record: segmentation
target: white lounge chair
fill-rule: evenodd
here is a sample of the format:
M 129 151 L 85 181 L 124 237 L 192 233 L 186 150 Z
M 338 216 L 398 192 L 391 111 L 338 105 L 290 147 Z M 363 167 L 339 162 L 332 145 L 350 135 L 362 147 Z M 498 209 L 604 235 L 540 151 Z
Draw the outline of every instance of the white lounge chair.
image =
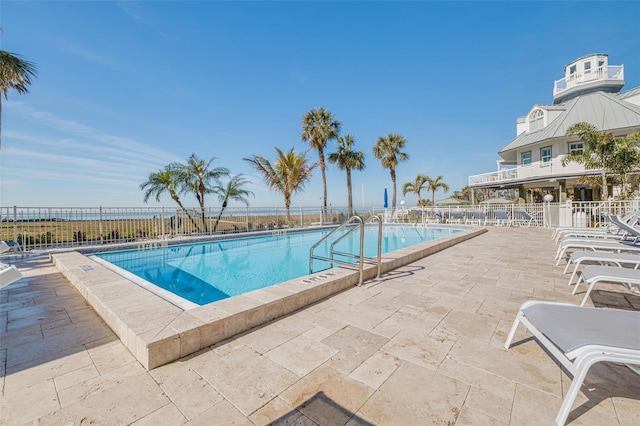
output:
M 602 228 L 599 230 L 588 230 L 566 231 L 559 232 L 555 242 L 558 243 L 565 240 L 572 239 L 581 238 L 604 239 L 615 239 L 619 240 L 624 238 L 624 232 L 618 228 L 611 226 L 613 227 Z
M 558 425 L 564 425 L 578 393 L 591 366 L 599 362 L 610 362 L 626 364 L 636 372 L 640 364 L 640 312 L 599 308 L 580 307 L 570 304 L 535 301 L 528 301 L 521 306 L 505 343 L 505 348 L 509 348 L 518 326 L 522 322 L 545 349 L 573 375 L 572 383 L 567 392 L 555 420 Z
M 532 225 L 542 225 L 542 220 L 540 217 L 540 212 L 532 215 L 527 212 L 523 210 L 518 210 L 515 214 L 516 219 L 515 222 L 520 226 L 525 226 L 529 227 Z
M 23 256 L 24 256 L 24 252 L 21 247 L 19 243 L 15 242 L 10 242 L 0 241 L 0 254 L 2 253 L 6 253 L 10 251 L 14 251 L 21 254 Z
M 613 214 L 609 219 L 613 224 L 621 229 L 624 233 L 626 239 L 630 239 L 633 238 L 633 243 L 638 243 L 640 240 L 640 229 L 635 228 L 635 227 L 630 225 L 622 220 L 619 216 Z
M 607 266 L 592 265 L 586 267 L 582 270 L 572 294 L 576 294 L 580 283 L 584 282 L 587 287 L 587 290 L 581 304 L 582 307 L 588 298 L 595 284 L 602 282 L 616 283 L 625 285 L 628 289 L 636 293 L 640 293 L 640 279 L 640 270 L 636 269 Z
M 640 268 L 640 254 L 628 253 L 602 252 L 590 251 L 577 251 L 570 254 L 567 264 L 563 273 L 566 274 L 569 268 L 572 264 L 575 265 L 571 276 L 569 280 L 569 285 L 571 285 L 580 265 L 584 262 L 597 262 L 602 265 L 614 265 L 620 267 L 627 265 L 636 269 Z
M 556 253 L 557 267 L 560 263 L 560 262 L 568 251 L 579 250 L 585 250 L 617 252 L 633 252 L 640 253 L 640 244 L 635 244 L 626 241 L 608 240 L 595 240 L 584 238 L 580 239 L 572 239 L 561 242 Z
M 447 219 L 447 223 L 451 223 L 462 224 L 464 220 L 464 213 L 461 211 L 451 211 Z
M 468 212 L 467 211 L 466 219 L 465 224 L 485 225 L 487 220 L 486 216 L 484 212 L 479 210 L 472 210 Z
M 495 210 L 494 213 L 496 224 L 499 226 L 503 225 L 507 226 L 511 226 L 513 222 L 511 218 L 510 218 L 505 210 Z
M 588 234 L 592 233 L 596 234 L 605 233 L 611 233 L 616 234 L 620 232 L 620 229 L 612 224 L 605 215 L 605 226 L 589 227 L 557 227 L 552 234 L 552 239 L 557 242 L 569 233 L 581 233 Z M 639 218 L 638 216 L 639 212 L 633 211 L 626 214 L 621 220 L 631 226 L 635 226 Z
M 9 265 L 0 263 L 0 288 L 3 288 L 8 285 L 18 280 L 24 276 L 14 265 Z

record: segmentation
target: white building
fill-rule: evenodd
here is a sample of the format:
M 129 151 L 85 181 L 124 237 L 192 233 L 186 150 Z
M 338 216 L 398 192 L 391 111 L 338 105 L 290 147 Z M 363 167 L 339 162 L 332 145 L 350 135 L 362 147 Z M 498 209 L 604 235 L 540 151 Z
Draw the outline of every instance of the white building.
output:
M 577 122 L 588 122 L 600 129 L 611 132 L 618 138 L 640 131 L 640 86 L 620 93 L 624 83 L 624 65 L 608 65 L 608 54 L 592 54 L 580 58 L 566 65 L 564 77 L 554 83 L 553 104 L 535 104 L 525 116 L 516 118 L 516 137 L 498 152 L 501 158 L 498 162 L 497 171 L 469 177 L 469 186 L 474 189 L 501 189 L 518 188 L 519 196 L 531 202 L 532 189 L 552 193 L 556 201 L 565 201 L 568 193 L 575 200 L 588 201 L 599 198 L 599 192 L 579 180 L 583 176 L 598 175 L 600 171 L 595 169 L 587 169 L 573 162 L 563 167 L 560 160 L 569 152 L 583 149 L 583 144 L 578 138 L 565 136 L 568 128 Z

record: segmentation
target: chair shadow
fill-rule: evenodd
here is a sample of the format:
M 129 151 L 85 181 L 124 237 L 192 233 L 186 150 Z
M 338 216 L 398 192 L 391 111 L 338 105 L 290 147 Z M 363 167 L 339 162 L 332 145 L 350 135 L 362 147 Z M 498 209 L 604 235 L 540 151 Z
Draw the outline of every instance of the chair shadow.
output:
M 567 420 L 567 424 L 577 419 L 602 402 L 608 399 L 615 398 L 623 398 L 627 399 L 640 400 L 640 375 L 629 368 L 625 365 L 608 362 L 599 362 L 591 367 L 580 389 L 580 393 L 586 397 L 587 401 L 577 406 L 574 404 Z M 533 335 L 512 343 L 511 347 L 515 347 L 535 340 L 539 346 L 560 369 L 568 377 L 573 381 L 573 375 L 553 356 L 549 350 L 544 347 Z M 564 391 L 568 391 L 568 387 Z
M 634 294 L 625 289 L 621 289 L 621 291 L 595 290 L 590 294 L 590 298 L 594 306 L 600 308 L 604 307 L 609 308 L 638 311 L 640 306 L 640 295 Z
M 344 425 L 348 423 L 355 426 L 359 425 L 364 426 L 373 426 L 373 424 L 363 419 L 357 415 L 334 401 L 323 392 L 318 392 L 298 406 L 282 416 L 268 424 L 270 426 L 279 426 L 295 424 L 305 424 L 309 423 L 321 425 Z
M 606 362 L 601 362 L 594 365 L 589 371 L 581 388 L 581 392 L 588 400 L 579 405 L 574 406 L 567 419 L 568 423 L 579 418 L 593 408 L 603 401 L 613 398 L 619 398 L 635 400 L 640 400 L 640 375 L 624 365 Z

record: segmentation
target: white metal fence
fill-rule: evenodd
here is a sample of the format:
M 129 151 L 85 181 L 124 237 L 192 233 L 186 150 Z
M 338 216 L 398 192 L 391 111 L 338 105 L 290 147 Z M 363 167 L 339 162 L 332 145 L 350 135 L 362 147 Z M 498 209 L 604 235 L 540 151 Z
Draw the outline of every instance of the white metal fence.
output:
M 46 250 L 72 247 L 95 246 L 181 237 L 193 237 L 253 231 L 311 227 L 326 224 L 340 224 L 348 219 L 347 208 L 329 207 L 325 213 L 321 207 L 291 208 L 288 223 L 285 208 L 227 208 L 221 213 L 219 208 L 207 208 L 203 214 L 199 208 L 179 209 L 163 207 L 154 208 L 58 207 L 13 207 L 0 207 L 0 240 L 18 242 L 24 250 Z M 496 210 L 503 210 L 516 224 L 530 226 L 599 226 L 604 220 L 604 214 L 623 214 L 640 209 L 639 200 L 618 202 L 520 204 L 482 204 L 439 207 L 384 209 L 379 207 L 356 211 L 363 219 L 376 214 L 388 221 L 416 225 L 430 223 L 485 224 L 475 219 L 474 212 L 482 212 L 488 223 L 495 224 Z

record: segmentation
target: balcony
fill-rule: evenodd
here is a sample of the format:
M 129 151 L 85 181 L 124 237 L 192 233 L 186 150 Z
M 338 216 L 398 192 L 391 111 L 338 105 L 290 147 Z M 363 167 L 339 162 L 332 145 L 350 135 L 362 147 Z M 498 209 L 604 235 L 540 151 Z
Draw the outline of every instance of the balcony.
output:
M 485 187 L 493 185 L 499 186 L 507 184 L 516 184 L 541 179 L 565 178 L 573 176 L 578 177 L 585 174 L 585 168 L 577 163 L 572 162 L 563 167 L 561 163 L 563 157 L 559 156 L 548 162 L 537 161 L 530 164 L 483 174 L 469 176 L 468 183 L 469 187 L 483 186 Z
M 600 90 L 615 92 L 619 91 L 624 85 L 624 65 L 610 65 L 608 66 L 602 66 L 595 69 L 574 73 L 562 79 L 555 81 L 553 93 L 555 104 L 563 102 L 574 96 Z

